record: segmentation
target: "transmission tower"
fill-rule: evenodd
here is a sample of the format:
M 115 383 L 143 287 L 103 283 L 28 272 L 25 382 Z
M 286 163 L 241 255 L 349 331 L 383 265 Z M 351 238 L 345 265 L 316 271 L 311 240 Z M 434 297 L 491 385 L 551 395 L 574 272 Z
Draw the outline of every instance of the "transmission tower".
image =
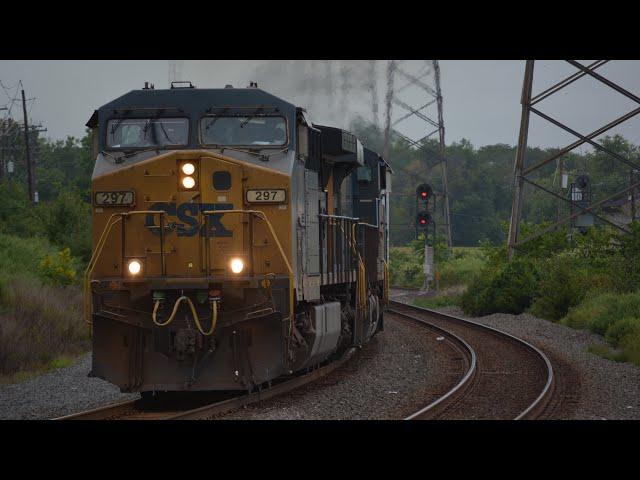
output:
M 182 74 L 183 60 L 169 60 L 169 88 L 172 82 L 182 81 Z
M 613 151 L 594 140 L 596 138 L 640 113 L 640 106 L 619 117 L 586 135 L 580 133 L 539 110 L 538 103 L 550 97 L 583 77 L 588 76 L 594 79 L 604 88 L 609 88 L 640 104 L 640 98 L 595 71 L 610 61 L 600 59 L 586 66 L 574 60 L 565 60 L 577 71 L 533 96 L 534 70 L 535 60 L 526 60 L 521 101 L 522 110 L 518 143 L 514 165 L 514 190 L 508 240 L 509 258 L 513 257 L 516 249 L 525 243 L 583 215 L 588 214 L 628 234 L 628 229 L 598 214 L 594 210 L 617 198 L 636 190 L 640 185 L 640 181 L 632 177 L 627 187 L 594 203 L 586 205 L 572 195 L 566 197 L 533 181 L 531 176 L 549 163 L 562 160 L 563 156 L 582 145 L 586 144 L 631 168 L 631 172 L 640 170 L 640 165 L 630 159 Z M 557 219 L 553 224 L 525 238 L 520 238 L 520 225 L 525 198 L 524 189 L 526 184 L 555 197 L 560 201 L 570 205 L 570 215 Z M 531 113 L 551 124 L 575 136 L 577 140 L 554 153 L 547 158 L 532 165 L 526 165 L 525 156 L 529 131 L 529 121 Z
M 407 61 L 389 60 L 387 66 L 387 91 L 385 99 L 384 157 L 389 160 L 389 151 L 392 137 L 396 136 L 406 141 L 409 145 L 418 149 L 424 149 L 424 142 L 437 133 L 439 134 L 439 146 L 436 165 L 441 165 L 442 173 L 442 192 L 443 220 L 441 225 L 448 247 L 452 247 L 452 241 L 447 177 L 447 160 L 445 154 L 445 128 L 443 116 L 443 101 L 442 97 L 439 64 L 437 60 L 423 61 Z M 437 121 L 427 115 L 427 108 L 435 104 L 437 109 Z M 393 106 L 401 107 L 402 114 L 393 121 Z M 403 124 L 403 129 L 406 133 L 399 131 L 399 124 Z M 416 134 L 421 136 L 415 140 Z

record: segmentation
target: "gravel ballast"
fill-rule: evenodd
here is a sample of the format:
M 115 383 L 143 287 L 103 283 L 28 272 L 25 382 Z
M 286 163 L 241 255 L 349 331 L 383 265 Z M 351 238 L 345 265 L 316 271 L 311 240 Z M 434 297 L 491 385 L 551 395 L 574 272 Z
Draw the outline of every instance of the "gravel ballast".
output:
M 258 403 L 225 415 L 222 419 L 237 420 L 259 419 L 264 420 L 304 419 L 319 420 L 329 420 L 402 419 L 438 398 L 458 382 L 464 373 L 459 363 L 452 363 L 452 348 L 439 339 L 441 335 L 410 322 L 393 320 L 388 315 L 385 319 L 385 330 L 377 335 L 343 366 L 325 378 L 268 401 Z
M 114 402 L 138 398 L 139 394 L 122 394 L 118 388 L 100 379 L 87 377 L 91 367 L 91 354 L 88 353 L 79 358 L 72 366 L 55 370 L 31 380 L 20 383 L 0 386 L 0 419 L 49 419 L 74 413 L 94 408 Z
M 437 339 L 440 335 L 410 322 L 387 319 L 385 323 L 385 331 L 379 333 L 344 365 L 326 377 L 281 396 L 223 415 L 223 419 L 401 419 L 439 397 L 455 384 L 463 374 L 459 365 L 452 358 L 452 349 L 447 343 Z M 87 377 L 91 363 L 91 355 L 87 354 L 71 367 L 59 369 L 29 381 L 0 387 L 0 419 L 49 419 L 94 408 L 115 402 L 136 398 L 139 394 L 121 394 L 118 388 L 102 380 Z
M 467 317 L 459 307 L 444 307 L 436 310 L 469 319 L 504 331 L 531 343 L 545 352 L 550 358 L 562 379 L 566 379 L 562 405 L 552 414 L 551 419 L 581 419 L 585 420 L 606 419 L 624 420 L 629 419 L 640 419 L 640 368 L 632 364 L 612 361 L 588 352 L 589 347 L 593 345 L 607 345 L 602 337 L 587 330 L 577 330 L 526 314 L 515 315 L 505 314 L 495 314 L 483 317 Z M 418 292 L 398 291 L 392 296 L 399 301 L 408 303 Z

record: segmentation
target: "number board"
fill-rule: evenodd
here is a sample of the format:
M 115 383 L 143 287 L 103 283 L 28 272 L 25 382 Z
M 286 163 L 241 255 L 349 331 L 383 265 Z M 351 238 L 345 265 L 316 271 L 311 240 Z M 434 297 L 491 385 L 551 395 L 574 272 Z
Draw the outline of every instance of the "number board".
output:
M 286 189 L 250 189 L 246 191 L 246 199 L 247 203 L 282 203 L 286 202 Z
M 95 192 L 95 205 L 108 207 L 111 206 L 134 206 L 135 196 L 133 191 L 104 191 L 104 192 Z

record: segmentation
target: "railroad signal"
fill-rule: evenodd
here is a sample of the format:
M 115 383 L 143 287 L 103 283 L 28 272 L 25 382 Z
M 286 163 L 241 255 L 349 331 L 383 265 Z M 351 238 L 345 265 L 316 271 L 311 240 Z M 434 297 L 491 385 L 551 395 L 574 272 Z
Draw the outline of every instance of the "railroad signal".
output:
M 428 202 L 430 199 L 433 193 L 433 189 L 432 188 L 429 184 L 424 183 L 419 185 L 416 189 L 416 193 L 417 199 L 423 201 Z
M 433 197 L 433 189 L 429 183 L 421 183 L 416 188 L 416 231 L 416 236 L 418 235 L 418 231 L 426 231 L 430 223 L 433 223 L 431 214 L 429 213 L 430 209 L 431 198 Z
M 431 222 L 432 224 L 432 219 L 431 215 L 427 212 L 419 212 L 416 217 L 416 226 L 421 229 L 426 229 Z

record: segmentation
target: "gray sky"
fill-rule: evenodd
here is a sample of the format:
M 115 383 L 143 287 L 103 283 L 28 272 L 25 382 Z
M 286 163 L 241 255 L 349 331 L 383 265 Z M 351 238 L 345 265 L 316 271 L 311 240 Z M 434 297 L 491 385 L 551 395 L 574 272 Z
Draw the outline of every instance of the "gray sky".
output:
M 372 95 L 362 85 L 376 77 L 380 120 L 384 116 L 385 62 L 379 60 L 373 77 L 366 62 L 252 61 L 179 61 L 176 65 L 178 77 L 191 81 L 199 87 L 222 87 L 226 84 L 243 87 L 253 80 L 258 81 L 259 86 L 299 105 L 308 107 L 315 122 L 341 124 L 356 114 L 371 118 Z M 85 123 L 94 109 L 132 89 L 141 88 L 146 80 L 154 83 L 156 88 L 167 88 L 169 76 L 169 61 L 4 61 L 0 60 L 0 79 L 11 97 L 19 92 L 14 86 L 22 80 L 28 98 L 37 97 L 29 106 L 31 123 L 40 123 L 49 130 L 45 135 L 58 139 L 68 135 L 83 136 Z M 466 138 L 475 146 L 499 143 L 516 144 L 519 127 L 523 61 L 453 61 L 441 60 L 441 71 L 447 143 Z M 541 110 L 585 134 L 635 107 L 634 102 L 585 76 L 557 96 L 538 104 Z M 636 94 L 640 91 L 640 61 L 612 61 L 598 71 Z M 530 132 L 530 146 L 564 146 L 576 138 L 533 117 Z M 561 61 L 536 61 L 534 94 L 574 71 L 573 67 Z M 413 138 L 418 138 L 428 132 L 427 125 L 419 121 L 405 121 L 397 129 Z M 640 124 L 634 119 L 611 133 L 621 133 L 635 143 L 640 144 Z M 409 88 L 398 94 L 408 104 L 418 106 L 428 101 L 427 95 L 417 89 Z M 410 61 L 402 67 L 417 72 L 423 63 Z M 21 120 L 21 104 L 13 105 L 12 116 Z M 0 89 L 0 107 L 10 102 L 7 94 Z M 437 117 L 434 105 L 424 111 L 431 118 Z M 395 120 L 403 113 L 397 106 L 392 114 Z M 396 88 L 405 83 L 396 77 Z

